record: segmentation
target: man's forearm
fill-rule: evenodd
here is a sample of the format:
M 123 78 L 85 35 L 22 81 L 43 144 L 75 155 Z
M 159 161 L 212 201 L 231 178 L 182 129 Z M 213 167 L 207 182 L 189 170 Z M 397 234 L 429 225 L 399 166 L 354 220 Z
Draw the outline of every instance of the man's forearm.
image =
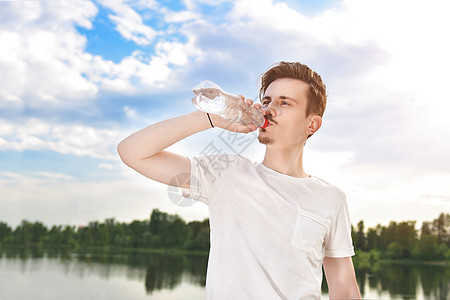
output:
M 122 158 L 137 159 L 147 158 L 156 154 L 175 143 L 195 133 L 211 128 L 211 125 L 205 112 L 199 110 L 188 114 L 165 120 L 159 122 L 146 127 L 132 134 L 119 143 L 118 150 Z
M 361 299 L 359 290 L 351 257 L 335 258 L 325 257 L 323 261 L 323 265 L 329 290 L 329 296 L 331 300 L 339 299 Z
M 335 286 L 329 287 L 329 298 L 332 300 L 338 300 L 347 299 L 345 300 L 354 299 L 361 299 L 361 297 L 359 289 L 357 284 L 356 279 L 350 279 L 346 281 L 344 280 L 339 284 Z

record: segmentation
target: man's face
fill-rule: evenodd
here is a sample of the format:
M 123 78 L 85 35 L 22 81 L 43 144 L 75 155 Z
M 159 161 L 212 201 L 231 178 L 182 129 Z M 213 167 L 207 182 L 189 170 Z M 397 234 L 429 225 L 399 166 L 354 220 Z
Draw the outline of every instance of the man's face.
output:
M 262 109 L 267 111 L 265 117 L 273 124 L 263 129 L 259 129 L 258 141 L 262 144 L 280 146 L 280 147 L 293 146 L 304 143 L 308 134 L 307 129 L 310 118 L 306 118 L 305 114 L 307 102 L 307 92 L 309 87 L 307 83 L 296 79 L 286 78 L 281 78 L 272 82 L 266 90 L 262 100 Z

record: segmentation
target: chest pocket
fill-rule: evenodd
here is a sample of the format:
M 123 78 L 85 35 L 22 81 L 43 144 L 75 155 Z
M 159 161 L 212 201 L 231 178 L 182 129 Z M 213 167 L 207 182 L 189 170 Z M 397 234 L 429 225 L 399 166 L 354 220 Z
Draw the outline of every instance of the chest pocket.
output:
M 329 229 L 327 220 L 321 217 L 304 210 L 298 207 L 295 226 L 291 241 L 291 245 L 297 248 L 305 251 L 309 254 L 317 258 L 323 257 L 324 253 L 324 242 Z

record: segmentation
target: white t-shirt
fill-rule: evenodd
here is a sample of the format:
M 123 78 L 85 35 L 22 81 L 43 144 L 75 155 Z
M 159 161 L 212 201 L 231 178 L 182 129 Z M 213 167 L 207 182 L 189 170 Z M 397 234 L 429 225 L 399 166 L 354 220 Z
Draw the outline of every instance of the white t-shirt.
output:
M 280 173 L 259 163 L 254 163 L 242 155 L 230 154 L 213 154 L 215 155 L 191 156 L 191 174 L 190 197 L 203 202 L 209 206 L 210 232 L 211 245 L 209 254 L 206 284 L 206 299 L 220 300 L 241 299 L 321 299 L 322 265 L 324 256 L 333 257 L 346 257 L 354 255 L 351 237 L 351 226 L 345 194 L 341 190 L 324 180 L 313 176 L 309 178 L 297 178 Z M 185 197 L 188 190 L 184 189 Z

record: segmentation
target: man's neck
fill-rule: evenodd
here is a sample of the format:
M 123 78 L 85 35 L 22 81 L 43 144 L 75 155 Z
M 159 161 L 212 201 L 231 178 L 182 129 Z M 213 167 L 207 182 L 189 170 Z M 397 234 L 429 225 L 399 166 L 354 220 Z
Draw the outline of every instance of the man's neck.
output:
M 295 147 L 286 148 L 282 148 L 270 146 L 266 146 L 266 150 L 264 159 L 262 163 L 263 165 L 276 171 L 283 174 L 294 177 L 301 178 L 307 178 L 311 176 L 303 170 L 302 156 L 303 158 L 303 146 L 296 145 Z

